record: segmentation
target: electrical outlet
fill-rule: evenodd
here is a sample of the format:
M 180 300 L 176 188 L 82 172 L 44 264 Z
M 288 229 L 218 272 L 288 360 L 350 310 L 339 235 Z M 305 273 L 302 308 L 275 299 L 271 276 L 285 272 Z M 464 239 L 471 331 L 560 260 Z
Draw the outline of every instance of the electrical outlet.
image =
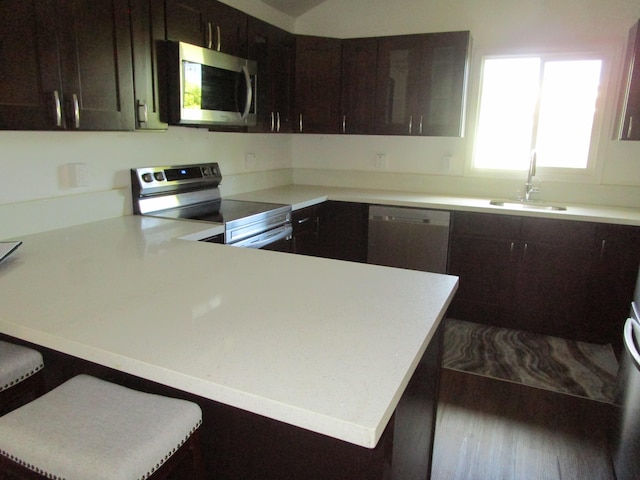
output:
M 79 187 L 88 187 L 90 183 L 88 167 L 86 163 L 72 163 L 67 165 L 67 170 L 69 186 L 76 188 Z
M 442 158 L 441 166 L 441 170 L 444 172 L 450 172 L 452 167 L 452 157 L 450 156 L 446 156 Z
M 246 170 L 254 170 L 257 166 L 257 155 L 254 153 L 246 153 L 245 158 L 245 166 Z
M 382 169 L 380 170 L 386 169 L 386 155 L 383 153 L 377 153 L 375 159 L 375 165 L 377 169 Z

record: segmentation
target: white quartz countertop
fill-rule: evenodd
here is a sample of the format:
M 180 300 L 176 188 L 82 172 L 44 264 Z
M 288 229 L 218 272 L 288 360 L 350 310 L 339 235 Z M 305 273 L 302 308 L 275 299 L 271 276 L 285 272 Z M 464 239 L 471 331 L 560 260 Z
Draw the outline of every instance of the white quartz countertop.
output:
M 457 277 L 183 240 L 185 236 L 201 233 L 202 223 L 130 216 L 22 237 L 23 245 L 0 265 L 0 332 L 271 418 L 369 448 L 375 447 L 417 364 L 444 315 L 457 287 Z
M 291 204 L 294 210 L 302 208 L 328 200 L 344 201 L 376 204 L 439 209 L 540 217 L 592 222 L 640 226 L 640 208 L 613 207 L 582 204 L 559 204 L 568 208 L 564 211 L 544 210 L 514 206 L 495 206 L 490 204 L 490 198 L 480 198 L 392 191 L 316 186 L 291 185 L 230 196 L 226 198 L 277 203 Z

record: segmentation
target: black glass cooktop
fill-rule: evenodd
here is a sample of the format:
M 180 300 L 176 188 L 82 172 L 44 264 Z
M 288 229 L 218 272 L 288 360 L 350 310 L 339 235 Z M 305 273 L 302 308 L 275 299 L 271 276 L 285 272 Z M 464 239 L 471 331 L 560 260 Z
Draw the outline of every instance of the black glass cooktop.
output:
M 198 220 L 224 224 L 238 220 L 247 218 L 289 206 L 285 205 L 260 202 L 221 199 L 216 201 L 182 207 L 156 212 L 150 215 L 159 217 L 170 218 Z

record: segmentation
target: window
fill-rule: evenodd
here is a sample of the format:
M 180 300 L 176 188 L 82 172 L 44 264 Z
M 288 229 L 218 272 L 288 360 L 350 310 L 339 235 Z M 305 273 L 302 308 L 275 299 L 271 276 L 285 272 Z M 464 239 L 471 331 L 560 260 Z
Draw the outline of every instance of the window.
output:
M 485 58 L 483 66 L 479 116 L 474 153 L 474 167 L 479 169 L 516 170 L 527 170 L 532 151 L 536 152 L 537 166 L 561 169 L 584 170 L 589 166 L 589 156 L 602 64 L 602 59 L 579 59 L 531 57 Z

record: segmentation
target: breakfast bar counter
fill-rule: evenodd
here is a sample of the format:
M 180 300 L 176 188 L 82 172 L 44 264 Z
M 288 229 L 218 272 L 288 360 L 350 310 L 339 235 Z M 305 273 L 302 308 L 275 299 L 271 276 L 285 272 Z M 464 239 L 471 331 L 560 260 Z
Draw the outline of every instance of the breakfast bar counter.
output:
M 457 277 L 257 250 L 245 249 L 185 240 L 203 229 L 202 223 L 129 216 L 23 237 L 23 245 L 0 265 L 0 334 L 172 388 L 291 428 L 292 435 L 319 435 L 339 445 L 360 451 L 384 450 L 380 478 L 385 478 L 392 458 L 401 457 L 406 446 L 398 437 L 402 422 L 397 410 L 413 381 L 434 404 L 438 380 L 423 388 L 424 378 L 416 380 L 430 348 L 433 352 L 430 371 L 437 378 L 439 362 L 439 327 L 457 287 Z M 316 478 L 342 478 L 329 469 Z M 212 460 L 217 469 L 232 459 Z M 283 472 L 264 473 L 264 478 L 277 478 Z M 379 445 L 385 435 L 392 438 Z

